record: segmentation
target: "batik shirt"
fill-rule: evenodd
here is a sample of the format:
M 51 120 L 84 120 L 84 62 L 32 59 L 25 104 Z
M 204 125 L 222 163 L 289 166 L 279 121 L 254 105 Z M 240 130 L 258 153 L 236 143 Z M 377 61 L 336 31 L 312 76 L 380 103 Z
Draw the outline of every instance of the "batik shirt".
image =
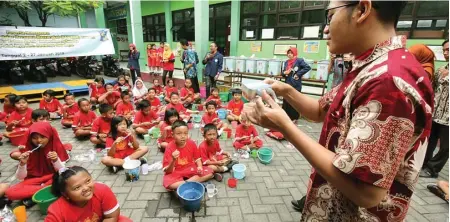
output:
M 435 80 L 434 86 L 435 98 L 434 102 L 435 102 L 433 117 L 433 121 L 439 124 L 445 125 L 448 126 L 449 124 L 449 115 L 448 111 L 449 107 L 449 76 L 441 77 L 441 75 L 440 71 L 437 71 L 435 75 L 434 82 Z M 444 68 L 448 70 L 448 63 Z
M 396 36 L 376 46 L 356 59 L 352 70 L 347 75 L 341 84 L 323 96 L 319 101 L 321 108 L 327 112 L 324 122 L 319 142 L 323 146 L 335 153 L 332 164 L 338 169 L 356 181 L 373 185 L 387 190 L 386 195 L 378 206 L 366 209 L 358 206 L 346 197 L 338 189 L 328 182 L 313 169 L 309 182 L 307 199 L 303 210 L 302 221 L 334 221 L 338 222 L 373 221 L 403 221 L 407 213 L 410 201 L 426 151 L 431 125 L 433 106 L 433 100 L 431 83 L 425 71 L 412 55 L 404 47 L 406 40 L 405 36 Z
M 189 78 L 193 78 L 197 76 L 196 59 L 196 52 L 191 49 L 188 49 L 184 51 L 183 59 L 184 58 L 183 63 L 184 61 L 184 67 L 185 67 L 190 64 L 192 64 L 192 66 L 187 70 L 186 71 L 186 77 Z

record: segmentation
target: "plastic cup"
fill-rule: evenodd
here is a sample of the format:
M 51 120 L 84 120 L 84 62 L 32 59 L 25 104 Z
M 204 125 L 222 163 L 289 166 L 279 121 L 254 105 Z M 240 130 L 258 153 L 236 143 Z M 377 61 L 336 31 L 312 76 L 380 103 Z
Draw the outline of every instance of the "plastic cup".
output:
M 210 198 L 214 197 L 216 194 L 217 196 L 218 190 L 214 184 L 209 184 L 206 186 L 208 197 Z
M 13 212 L 16 218 L 17 222 L 25 222 L 27 221 L 27 217 L 26 210 L 25 206 L 21 205 L 23 206 L 19 206 L 13 209 Z
M 151 142 L 151 138 L 150 135 L 146 134 L 143 135 L 146 146 L 147 145 Z
M 147 175 L 149 172 L 149 166 L 146 162 L 146 164 L 144 164 L 141 166 L 142 170 L 142 174 L 145 175 Z

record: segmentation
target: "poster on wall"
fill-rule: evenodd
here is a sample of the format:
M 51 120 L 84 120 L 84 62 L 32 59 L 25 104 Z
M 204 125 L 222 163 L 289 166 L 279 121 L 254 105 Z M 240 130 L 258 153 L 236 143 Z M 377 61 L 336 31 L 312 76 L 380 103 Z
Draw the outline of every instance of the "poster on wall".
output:
M 0 26 L 0 60 L 15 60 L 34 59 L 83 56 L 115 54 L 114 46 L 109 29 L 66 28 L 27 27 Z
M 443 49 L 441 45 L 427 45 L 434 53 L 436 61 L 441 61 L 445 62 L 446 61 L 444 56 L 443 53 Z
M 276 44 L 275 43 L 274 48 L 273 54 L 276 55 L 286 55 L 287 52 L 289 48 L 294 47 L 292 48 L 297 48 L 297 44 Z
M 253 42 L 255 43 L 251 43 L 251 51 L 254 52 L 260 52 L 262 49 L 262 42 Z
M 304 42 L 303 51 L 305 53 L 318 53 L 319 51 L 319 43 L 320 45 L 319 41 L 306 41 Z

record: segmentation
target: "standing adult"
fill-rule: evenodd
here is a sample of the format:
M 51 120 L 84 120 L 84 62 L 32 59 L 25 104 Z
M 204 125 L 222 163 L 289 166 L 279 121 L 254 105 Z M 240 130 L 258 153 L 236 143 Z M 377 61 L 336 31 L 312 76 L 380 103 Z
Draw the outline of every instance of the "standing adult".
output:
M 412 46 L 408 49 L 410 53 L 414 55 L 418 62 L 422 64 L 422 66 L 427 73 L 431 81 L 433 82 L 435 73 L 434 70 L 434 60 L 435 56 L 433 51 L 425 45 L 423 44 L 417 44 Z
M 265 80 L 277 94 L 282 96 L 298 111 L 307 118 L 317 122 L 323 121 L 323 128 L 318 142 L 303 132 L 291 121 L 287 115 L 267 93 L 263 92 L 262 97 L 245 105 L 243 114 L 256 124 L 282 132 L 286 139 L 294 145 L 313 167 L 301 221 L 404 221 L 418 177 L 430 133 L 433 103 L 433 93 L 431 84 L 420 64 L 404 47 L 406 43 L 406 36 L 397 36 L 395 27 L 401 12 L 407 2 L 395 1 L 337 1 L 331 1 L 326 11 L 327 21 L 324 31 L 327 36 L 330 53 L 339 54 L 350 52 L 355 55 L 353 67 L 341 84 L 331 90 L 318 100 L 302 94 L 289 85 L 272 79 Z
M 192 86 L 194 90 L 195 94 L 200 92 L 199 88 L 199 84 L 197 76 L 197 68 L 198 58 L 197 54 L 189 45 L 188 41 L 185 39 L 181 39 L 180 42 L 181 46 L 184 50 L 182 57 L 183 69 L 183 71 L 185 75 L 185 79 L 191 79 L 192 81 Z
M 223 55 L 219 52 L 217 51 L 218 47 L 216 43 L 212 42 L 210 45 L 210 50 L 205 57 L 202 62 L 205 66 L 205 72 L 204 72 L 206 80 L 206 97 L 207 99 L 210 95 L 211 91 L 210 93 L 211 88 L 216 88 L 216 82 L 219 77 L 221 72 L 222 72 L 223 62 Z
M 299 92 L 301 92 L 302 86 L 302 76 L 312 69 L 302 58 L 298 58 L 298 53 L 297 48 L 291 47 L 287 52 L 288 60 L 284 64 L 284 66 L 282 74 L 285 78 L 285 82 L 291 86 Z M 291 120 L 297 120 L 299 117 L 299 113 L 284 99 L 282 107 L 288 115 Z
M 130 70 L 133 84 L 134 83 L 135 83 L 137 79 L 141 77 L 140 71 L 140 67 L 139 62 L 140 53 L 136 48 L 135 44 L 129 44 L 129 50 L 130 48 L 128 55 L 128 67 Z
M 172 80 L 174 70 L 174 66 L 175 58 L 173 53 L 171 49 L 169 44 L 165 44 L 164 46 L 164 50 L 162 59 L 163 65 L 163 75 L 162 77 L 163 85 L 166 86 L 166 80 L 168 74 L 170 80 L 171 78 Z
M 429 142 L 422 170 L 420 174 L 421 177 L 432 178 L 437 178 L 439 173 L 445 165 L 449 158 L 449 115 L 448 111 L 449 107 L 449 79 L 448 75 L 449 71 L 449 66 L 448 64 L 438 69 L 434 77 L 434 85 L 433 83 L 435 94 L 433 120 Z M 449 60 L 449 43 L 446 39 L 443 44 L 443 53 L 447 63 Z M 436 147 L 439 139 L 440 141 L 440 147 L 438 153 L 433 156 L 434 151 Z

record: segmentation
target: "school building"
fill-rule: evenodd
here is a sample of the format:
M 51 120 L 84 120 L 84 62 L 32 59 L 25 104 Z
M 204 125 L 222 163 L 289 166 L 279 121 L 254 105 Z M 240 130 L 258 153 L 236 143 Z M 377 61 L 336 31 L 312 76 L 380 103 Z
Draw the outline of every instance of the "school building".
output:
M 190 1 L 106 1 L 103 7 L 82 14 L 71 20 L 65 17 L 55 18 L 55 26 L 63 21 L 65 27 L 96 28 L 108 27 L 113 35 L 117 55 L 123 55 L 127 53 L 129 43 L 135 43 L 141 52 L 141 66 L 147 65 L 146 45 L 153 43 L 159 45 L 160 40 L 170 44 L 175 53 L 179 49 L 178 42 L 182 37 L 192 42 L 200 57 L 204 57 L 209 49 L 209 41 L 215 41 L 219 46 L 219 51 L 226 56 L 249 56 L 253 55 L 258 58 L 285 58 L 283 51 L 287 46 L 296 46 L 299 50 L 299 57 L 315 60 L 323 60 L 328 58 L 328 52 L 323 31 L 325 19 L 325 11 L 328 1 L 261 1 L 194 0 Z M 449 21 L 449 1 L 415 1 L 407 4 L 397 25 L 398 33 L 408 36 L 408 46 L 418 43 L 424 43 L 434 50 L 437 55 L 437 67 L 441 65 L 441 57 L 440 44 L 448 37 Z M 175 66 L 181 68 L 181 64 L 177 59 Z

